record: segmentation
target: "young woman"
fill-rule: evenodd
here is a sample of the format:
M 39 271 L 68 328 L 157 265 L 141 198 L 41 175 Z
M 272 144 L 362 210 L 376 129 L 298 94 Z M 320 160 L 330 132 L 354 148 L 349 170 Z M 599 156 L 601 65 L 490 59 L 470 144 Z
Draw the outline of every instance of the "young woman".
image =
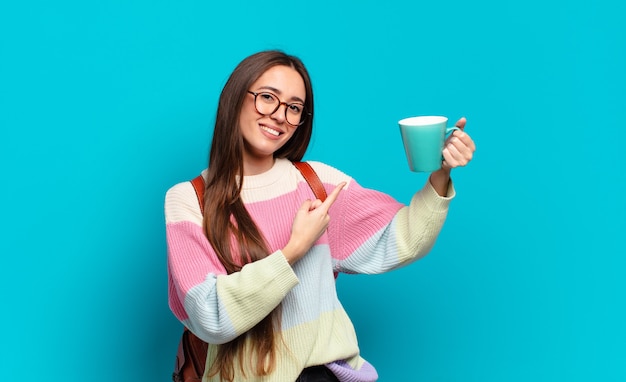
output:
M 231 74 L 220 96 L 208 168 L 202 173 L 206 184 L 203 215 L 190 181 L 177 184 L 166 193 L 165 209 L 168 250 L 169 304 L 176 317 L 196 335 L 209 344 L 204 381 L 375 381 L 378 373 L 360 355 L 354 328 L 337 297 L 333 273 L 382 273 L 405 265 L 425 255 L 432 247 L 445 219 L 454 190 L 450 180 L 450 168 L 467 165 L 476 147 L 468 134 L 458 130 L 447 140 L 441 169 L 432 173 L 426 185 L 414 195 L 408 207 L 382 193 L 361 187 L 355 180 L 338 170 L 319 162 L 310 162 L 328 192 L 327 201 L 316 200 L 309 186 L 291 161 L 301 161 L 311 137 L 314 111 L 312 86 L 307 70 L 298 58 L 276 51 L 264 51 L 244 59 Z M 460 119 L 456 125 L 464 128 L 465 120 Z

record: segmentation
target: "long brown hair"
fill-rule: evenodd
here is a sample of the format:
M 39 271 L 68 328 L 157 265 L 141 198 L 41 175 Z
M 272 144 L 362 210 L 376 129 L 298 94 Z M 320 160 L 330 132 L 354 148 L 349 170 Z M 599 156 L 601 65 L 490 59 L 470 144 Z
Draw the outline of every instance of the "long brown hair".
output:
M 309 75 L 302 62 L 296 57 L 288 55 L 280 51 L 264 51 L 245 58 L 235 69 L 224 86 L 219 101 L 210 153 L 204 204 L 204 232 L 228 274 L 239 271 L 244 265 L 269 256 L 270 250 L 263 236 L 246 209 L 240 196 L 243 184 L 243 161 L 244 143 L 239 124 L 240 114 L 244 100 L 250 87 L 262 74 L 272 67 L 280 65 L 291 67 L 301 75 L 306 88 L 305 109 L 311 114 L 283 147 L 274 153 L 274 158 L 286 158 L 292 161 L 301 161 L 311 138 L 313 118 L 313 93 Z M 220 380 L 232 381 L 234 377 L 234 362 L 238 356 L 240 369 L 244 373 L 244 360 L 256 360 L 256 365 L 252 364 L 257 375 L 268 375 L 274 370 L 276 362 L 276 347 L 278 340 L 276 332 L 280 326 L 280 304 L 266 317 L 246 333 L 230 342 L 219 346 L 215 361 L 209 371 L 210 375 L 220 374 Z M 246 338 L 250 338 L 251 348 L 246 351 L 245 342 Z M 237 247 L 232 249 L 234 236 Z

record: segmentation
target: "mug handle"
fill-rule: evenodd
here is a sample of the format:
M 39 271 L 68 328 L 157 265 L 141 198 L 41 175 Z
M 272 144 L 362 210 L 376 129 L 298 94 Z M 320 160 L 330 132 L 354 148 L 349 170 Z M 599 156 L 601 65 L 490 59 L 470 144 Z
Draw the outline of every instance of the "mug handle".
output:
M 451 127 L 446 128 L 446 132 L 445 133 L 446 137 L 454 131 L 458 130 L 460 131 L 461 129 L 459 127 L 455 126 Z M 444 158 L 443 155 L 442 153 L 441 159 L 443 162 Z
M 456 130 L 462 130 L 459 127 L 455 126 L 451 127 L 446 128 L 446 136 Z

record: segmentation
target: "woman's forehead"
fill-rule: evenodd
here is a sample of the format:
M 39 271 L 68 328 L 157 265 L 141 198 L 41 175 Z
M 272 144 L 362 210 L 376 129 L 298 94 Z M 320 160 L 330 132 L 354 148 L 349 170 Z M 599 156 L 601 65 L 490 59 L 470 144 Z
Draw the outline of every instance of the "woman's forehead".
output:
M 281 65 L 272 67 L 267 70 L 254 82 L 252 86 L 254 91 L 262 90 L 266 90 L 287 98 L 297 98 L 304 100 L 306 96 L 306 91 L 303 78 L 296 70 L 290 67 Z

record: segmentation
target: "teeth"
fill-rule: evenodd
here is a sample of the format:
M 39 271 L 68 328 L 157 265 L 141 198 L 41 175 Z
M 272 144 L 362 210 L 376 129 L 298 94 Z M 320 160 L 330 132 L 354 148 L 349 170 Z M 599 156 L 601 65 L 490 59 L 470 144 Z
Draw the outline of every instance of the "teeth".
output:
M 267 132 L 275 136 L 279 136 L 280 132 L 276 130 L 272 129 L 269 128 L 265 126 L 261 126 L 262 129 Z

